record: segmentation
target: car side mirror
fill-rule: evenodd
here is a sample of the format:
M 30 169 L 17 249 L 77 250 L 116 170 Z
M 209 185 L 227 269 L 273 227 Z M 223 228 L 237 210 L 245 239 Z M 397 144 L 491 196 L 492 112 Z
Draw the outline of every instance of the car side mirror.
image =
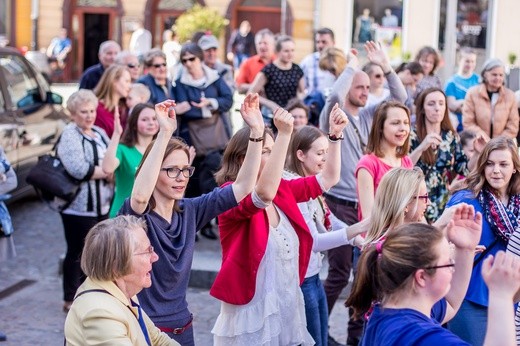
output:
M 63 102 L 63 98 L 61 95 L 48 91 L 47 94 L 47 103 L 61 105 Z

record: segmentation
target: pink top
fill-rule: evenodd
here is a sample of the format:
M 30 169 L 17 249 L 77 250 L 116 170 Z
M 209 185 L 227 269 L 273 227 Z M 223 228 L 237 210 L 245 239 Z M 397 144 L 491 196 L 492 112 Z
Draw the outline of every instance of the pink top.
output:
M 368 154 L 361 157 L 358 163 L 355 172 L 356 180 L 359 170 L 362 168 L 367 170 L 369 174 L 373 177 L 374 187 L 374 196 L 380 182 L 383 177 L 388 171 L 394 167 L 387 164 L 374 154 Z M 401 158 L 401 166 L 399 167 L 405 168 L 412 169 L 414 165 L 412 161 L 409 156 L 405 156 Z M 361 205 L 358 205 L 358 212 L 359 220 L 363 219 L 362 218 L 362 214 Z M 358 200 L 359 198 L 359 185 L 358 187 Z

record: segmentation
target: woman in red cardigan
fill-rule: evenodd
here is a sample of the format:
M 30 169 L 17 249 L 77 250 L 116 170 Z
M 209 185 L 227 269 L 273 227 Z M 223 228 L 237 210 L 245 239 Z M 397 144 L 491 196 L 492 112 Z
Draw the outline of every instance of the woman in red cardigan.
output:
M 281 108 L 275 110 L 274 123 L 279 132 L 275 142 L 270 132 L 264 135 L 262 157 L 258 180 L 253 192 L 232 209 L 219 216 L 219 227 L 223 252 L 223 261 L 221 269 L 210 292 L 215 297 L 222 301 L 220 314 L 212 331 L 215 345 L 311 345 L 315 343 L 307 330 L 303 297 L 299 287 L 305 276 L 312 248 L 312 237 L 297 204 L 317 197 L 337 183 L 340 177 L 340 141 L 343 137 L 343 130 L 348 122 L 345 114 L 336 104 L 330 115 L 329 139 L 331 143 L 323 171 L 316 176 L 287 180 L 281 178 L 293 126 L 293 116 Z M 226 184 L 233 181 L 243 159 L 248 140 L 256 140 L 249 137 L 247 132 L 240 130 L 231 140 L 224 153 L 222 168 L 216 175 L 217 182 Z M 260 112 L 258 104 L 249 104 L 256 112 Z

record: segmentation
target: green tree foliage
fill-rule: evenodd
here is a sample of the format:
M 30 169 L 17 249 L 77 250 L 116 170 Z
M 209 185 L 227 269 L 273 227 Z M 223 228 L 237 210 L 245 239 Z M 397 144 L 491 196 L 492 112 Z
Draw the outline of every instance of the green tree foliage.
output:
M 175 25 L 175 30 L 179 37 L 179 41 L 183 43 L 191 39 L 192 36 L 195 32 L 200 31 L 209 32 L 218 38 L 229 23 L 230 22 L 216 11 L 216 10 L 197 4 L 177 18 Z

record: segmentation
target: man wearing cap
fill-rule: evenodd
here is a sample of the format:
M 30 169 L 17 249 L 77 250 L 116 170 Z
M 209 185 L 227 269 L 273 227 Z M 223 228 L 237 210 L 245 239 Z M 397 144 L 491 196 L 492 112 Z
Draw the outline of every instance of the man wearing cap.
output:
M 219 43 L 217 39 L 214 35 L 210 35 L 206 34 L 199 39 L 198 43 L 199 47 L 203 50 L 204 60 L 204 64 L 209 67 L 217 71 L 219 75 L 229 87 L 233 93 L 235 90 L 235 84 L 233 78 L 232 66 L 223 63 L 218 60 L 218 53 Z

